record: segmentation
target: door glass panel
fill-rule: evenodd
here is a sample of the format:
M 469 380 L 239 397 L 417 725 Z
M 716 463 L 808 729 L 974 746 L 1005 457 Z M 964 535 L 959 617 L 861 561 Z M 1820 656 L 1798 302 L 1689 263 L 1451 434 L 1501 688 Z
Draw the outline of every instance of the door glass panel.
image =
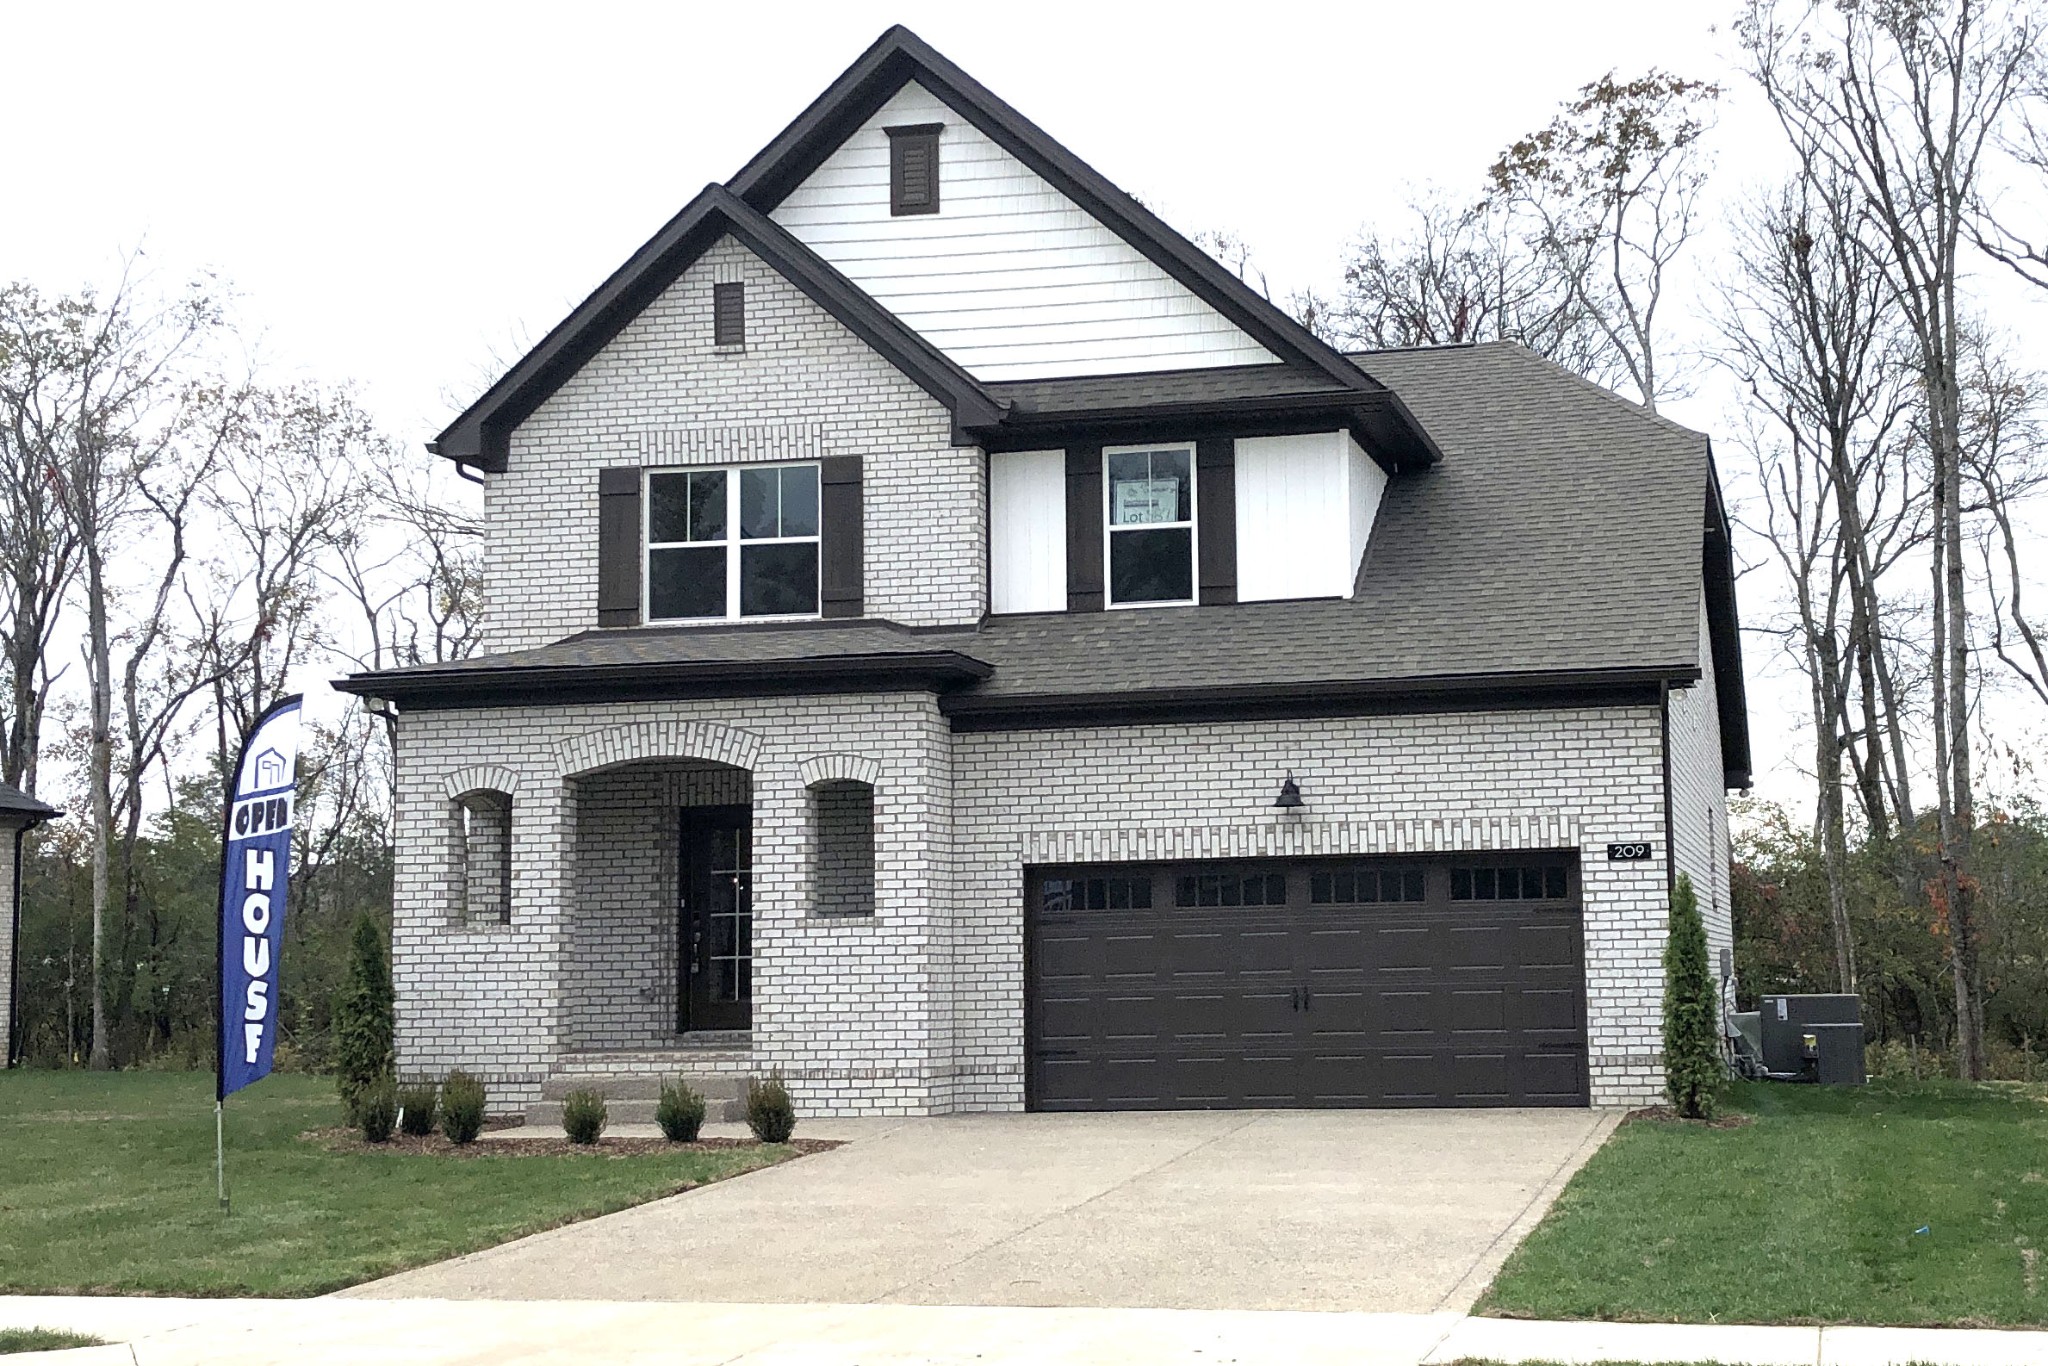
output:
M 706 842 L 709 859 L 709 903 L 706 917 L 707 957 L 711 978 L 711 999 L 717 1003 L 734 1003 L 750 999 L 751 928 L 749 830 L 725 828 L 710 831 Z

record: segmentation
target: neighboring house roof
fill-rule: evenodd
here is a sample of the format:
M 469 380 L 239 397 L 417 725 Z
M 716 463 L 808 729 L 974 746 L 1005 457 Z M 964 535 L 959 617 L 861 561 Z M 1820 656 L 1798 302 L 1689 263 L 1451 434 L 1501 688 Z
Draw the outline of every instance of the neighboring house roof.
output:
M 1437 437 L 1442 463 L 1388 482 L 1352 598 L 988 618 L 977 628 L 914 629 L 881 622 L 591 632 L 538 650 L 344 679 L 343 688 L 433 706 L 529 701 L 556 688 L 789 691 L 922 677 L 951 690 L 942 705 L 963 728 L 1083 709 L 1095 715 L 1253 715 L 1259 707 L 1326 710 L 1630 695 L 1701 677 L 1698 618 L 1703 564 L 1727 770 L 1734 785 L 1747 785 L 1749 751 L 1726 541 L 1706 438 L 1600 389 L 1513 343 L 1376 353 L 1366 358 Z M 1261 367 L 1149 377 L 1158 395 L 1192 395 L 1210 374 L 1238 398 L 1274 379 Z M 1131 376 L 994 385 L 1022 406 L 1083 384 L 1108 395 Z
M 61 811 L 21 792 L 18 788 L 0 781 L 0 823 L 35 825 L 62 815 Z
M 1437 456 L 1430 434 L 1380 381 L 1314 335 L 908 30 L 892 27 L 725 187 L 709 186 L 428 446 L 444 457 L 497 472 L 504 468 L 511 431 L 666 288 L 725 231 L 730 231 L 950 409 L 958 444 L 992 444 L 992 434 L 1006 427 L 1007 409 L 980 383 L 765 215 L 906 83 L 915 80 L 1272 353 L 1305 380 L 1356 395 L 1361 432 L 1385 462 L 1400 467 L 1424 466 Z

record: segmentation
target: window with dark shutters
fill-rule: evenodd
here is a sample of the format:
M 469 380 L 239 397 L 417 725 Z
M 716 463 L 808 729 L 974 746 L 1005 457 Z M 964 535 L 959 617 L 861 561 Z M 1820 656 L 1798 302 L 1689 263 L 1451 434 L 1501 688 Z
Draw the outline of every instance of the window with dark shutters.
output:
M 599 471 L 598 584 L 598 625 L 603 626 L 632 626 L 640 623 L 642 555 L 641 540 L 641 505 L 642 475 L 639 466 L 605 468 Z
M 929 124 L 887 128 L 890 141 L 890 212 L 894 216 L 938 213 L 940 208 L 939 157 L 938 141 L 942 125 Z
M 1067 607 L 1070 612 L 1101 611 L 1104 606 L 1104 503 L 1102 491 L 1102 449 L 1099 444 L 1069 446 L 1066 451 L 1067 505 Z
M 827 457 L 820 462 L 821 578 L 821 616 L 827 618 L 851 618 L 863 615 L 864 536 L 861 462 L 858 457 Z
M 746 340 L 745 317 L 745 285 L 739 282 L 723 282 L 714 284 L 714 345 L 722 347 L 743 346 Z

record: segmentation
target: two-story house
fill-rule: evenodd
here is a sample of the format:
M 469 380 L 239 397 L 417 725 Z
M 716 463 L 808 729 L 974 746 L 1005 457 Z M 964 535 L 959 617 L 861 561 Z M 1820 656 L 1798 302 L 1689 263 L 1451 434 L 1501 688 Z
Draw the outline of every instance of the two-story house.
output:
M 1729 535 L 1707 441 L 1508 343 L 1347 356 L 1316 338 L 914 35 L 894 28 L 728 183 L 707 187 L 433 444 L 485 484 L 489 653 L 459 663 L 353 676 L 339 685 L 396 711 L 400 777 L 394 954 L 402 1071 L 473 1070 L 511 1107 L 566 1077 L 783 1072 L 804 1113 L 1245 1106 L 1638 1104 L 1660 1091 L 1660 963 L 1672 879 L 1690 873 L 1717 947 L 1730 944 L 1725 788 L 1749 782 Z

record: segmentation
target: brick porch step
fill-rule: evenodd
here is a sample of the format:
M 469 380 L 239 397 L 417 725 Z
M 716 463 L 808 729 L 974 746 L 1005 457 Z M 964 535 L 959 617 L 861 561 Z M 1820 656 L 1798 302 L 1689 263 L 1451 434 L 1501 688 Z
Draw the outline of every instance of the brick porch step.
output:
M 563 1054 L 543 1086 L 540 1098 L 526 1106 L 526 1123 L 541 1126 L 560 1126 L 564 1099 L 574 1090 L 594 1090 L 604 1097 L 610 1124 L 653 1123 L 662 1085 L 682 1078 L 707 1100 L 707 1120 L 743 1120 L 745 1083 L 753 1071 L 749 1048 L 689 1046 L 665 1049 L 605 1051 Z

